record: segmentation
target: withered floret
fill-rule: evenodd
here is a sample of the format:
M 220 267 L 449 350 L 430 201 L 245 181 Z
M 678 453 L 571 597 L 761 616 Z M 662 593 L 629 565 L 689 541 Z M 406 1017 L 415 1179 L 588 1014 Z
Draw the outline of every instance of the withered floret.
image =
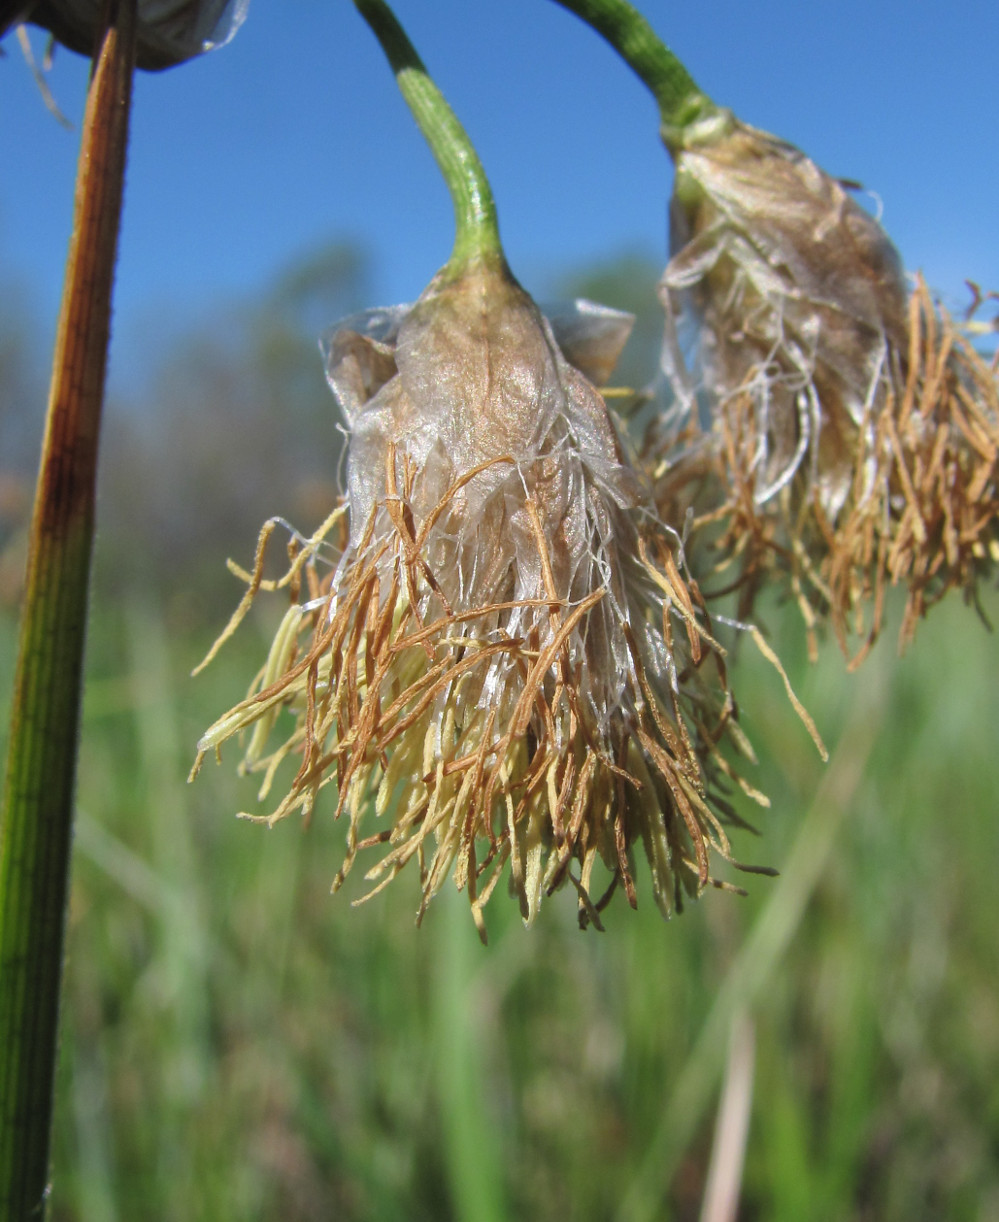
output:
M 901 639 L 906 643 L 926 607 L 956 585 L 972 592 L 979 574 L 996 561 L 996 515 L 999 510 L 999 398 L 996 377 L 919 284 L 911 295 L 897 254 L 879 223 L 852 198 L 848 185 L 829 176 L 797 149 L 720 111 L 685 131 L 676 158 L 670 259 L 660 288 L 667 319 L 662 365 L 689 434 L 705 431 L 684 462 L 667 461 L 657 500 L 664 514 L 693 499 L 689 483 L 707 479 L 712 489 L 698 506 L 724 525 L 716 544 L 720 569 L 735 569 L 745 615 L 750 614 L 756 590 L 778 567 L 788 572 L 809 623 L 828 613 L 845 651 L 852 632 L 861 635 L 860 658 L 880 629 L 885 586 L 896 581 L 909 589 Z M 694 331 L 693 357 L 683 343 L 685 327 Z M 665 450 L 675 447 L 676 431 L 665 435 Z
M 694 584 L 686 578 L 680 537 L 660 521 L 601 395 L 580 369 L 609 371 L 631 321 L 589 306 L 559 326 L 567 347 L 504 267 L 485 259 L 456 276 L 441 273 L 414 306 L 370 312 L 339 327 L 325 344 L 330 382 L 350 430 L 346 501 L 296 556 L 286 582 L 296 595 L 252 694 L 208 731 L 198 746 L 202 755 L 244 727 L 254 725 L 243 766 L 265 772 L 265 792 L 280 760 L 296 754 L 300 768 L 270 822 L 297 810 L 308 816 L 321 789 L 336 787 L 336 812 L 349 820 L 347 853 L 336 886 L 362 851 L 382 849 L 367 875 L 377 890 L 416 857 L 423 881 L 420 914 L 449 874 L 467 892 L 481 932 L 483 907 L 506 866 L 525 921 L 534 918 L 543 897 L 569 881 L 578 893 L 581 924 L 600 924 L 599 912 L 617 886 L 636 902 L 634 848 L 639 842 L 649 863 L 655 900 L 667 915 L 711 880 L 710 850 L 732 859 L 720 816 L 729 811 L 716 781 L 733 772 L 717 745 L 724 735 L 746 753 L 718 644 Z M 332 542 L 333 568 L 323 576 L 317 560 Z M 249 595 L 260 585 L 261 548 Z

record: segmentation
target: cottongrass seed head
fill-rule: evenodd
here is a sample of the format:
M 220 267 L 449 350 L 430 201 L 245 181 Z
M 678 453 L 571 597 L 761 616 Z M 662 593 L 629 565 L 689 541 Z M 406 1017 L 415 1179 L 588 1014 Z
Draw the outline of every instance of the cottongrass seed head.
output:
M 671 257 L 660 287 L 667 320 L 662 362 L 679 418 L 697 433 L 699 410 L 707 415 L 699 442 L 688 447 L 687 462 L 666 461 L 657 500 L 663 513 L 692 495 L 685 484 L 712 471 L 716 490 L 705 515 L 725 524 L 715 546 L 743 593 L 742 614 L 749 614 L 757 589 L 776 564 L 788 571 L 808 623 L 827 612 L 846 652 L 851 632 L 864 637 L 859 661 L 880 629 L 886 584 L 903 583 L 909 594 L 900 640 L 907 642 L 926 607 L 956 585 L 973 593 L 976 579 L 996 561 L 996 514 L 999 509 L 999 403 L 996 376 L 918 281 L 911 294 L 898 255 L 878 222 L 853 199 L 848 184 L 830 177 L 797 149 L 720 111 L 687 130 L 675 151 L 676 177 L 671 212 Z M 665 431 L 667 449 L 676 452 L 676 432 Z
M 721 817 L 734 816 L 723 795 L 733 782 L 761 801 L 718 749 L 722 737 L 752 755 L 737 724 L 723 656 L 694 582 L 686 576 L 680 537 L 659 519 L 602 397 L 587 376 L 606 377 L 627 336 L 631 318 L 584 303 L 550 323 L 499 262 L 484 259 L 458 275 L 441 273 L 414 305 L 369 312 L 343 323 L 325 342 L 328 377 L 350 432 L 346 497 L 322 529 L 296 549 L 283 582 L 293 597 L 268 659 L 248 698 L 212 726 L 199 743 L 199 759 L 239 731 L 249 731 L 242 767 L 264 773 L 263 796 L 283 758 L 295 755 L 299 771 L 267 822 L 311 812 L 321 789 L 333 788 L 336 814 L 348 821 L 346 857 L 333 885 L 338 888 L 359 855 L 379 854 L 366 873 L 373 895 L 415 857 L 423 890 L 418 916 L 449 875 L 466 894 L 483 937 L 483 907 L 505 871 L 528 923 L 546 895 L 569 883 L 578 895 L 580 924 L 600 926 L 600 912 L 616 888 L 636 904 L 634 848 L 641 844 L 657 904 L 667 916 L 712 881 L 711 852 L 732 860 Z M 262 586 L 263 550 L 274 523 L 264 529 L 249 589 L 223 640 Z

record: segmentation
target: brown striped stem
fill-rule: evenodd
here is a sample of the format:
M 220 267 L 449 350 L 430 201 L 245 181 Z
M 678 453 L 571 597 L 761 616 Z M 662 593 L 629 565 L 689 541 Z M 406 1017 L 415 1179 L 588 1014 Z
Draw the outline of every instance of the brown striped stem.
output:
M 0 1217 L 6 1222 L 25 1222 L 45 1216 L 48 1193 L 49 1155 L 82 678 L 89 572 L 93 538 L 97 452 L 109 333 L 113 277 L 121 207 L 135 48 L 135 0 L 105 0 L 84 119 L 74 214 L 31 533 L 6 774 L 0 817 Z

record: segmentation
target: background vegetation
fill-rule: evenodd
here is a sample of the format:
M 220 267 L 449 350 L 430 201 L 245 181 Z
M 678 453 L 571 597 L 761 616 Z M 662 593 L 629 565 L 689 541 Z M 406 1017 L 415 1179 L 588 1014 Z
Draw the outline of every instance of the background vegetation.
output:
M 189 787 L 185 780 L 199 733 L 245 689 L 270 640 L 266 610 L 247 624 L 199 680 L 187 677 L 240 596 L 223 557 L 249 558 L 261 519 L 276 512 L 310 529 L 333 496 L 341 441 L 312 336 L 365 301 L 366 260 L 336 243 L 274 284 L 270 293 L 162 354 L 146 401 L 109 405 L 83 731 L 57 1122 L 53 1219 L 104 1222 L 120 1219 L 583 1219 L 698 1218 L 730 1030 L 754 1037 L 755 1081 L 740 1219 L 993 1219 L 999 1216 L 999 957 L 994 900 L 998 855 L 995 642 L 958 598 L 934 612 L 901 662 L 887 636 L 859 676 L 850 677 L 830 642 L 810 667 L 795 610 L 774 607 L 767 624 L 833 754 L 823 768 L 770 669 L 745 648 L 735 670 L 747 728 L 760 756 L 757 782 L 774 800 L 757 840 L 740 833 L 736 852 L 782 870 L 780 879 L 751 878 L 747 900 L 713 892 L 667 926 L 646 897 L 635 914 L 617 897 L 604 935 L 578 933 L 571 895 L 553 897 L 529 933 L 500 893 L 489 907 L 490 947 L 481 949 L 461 897 L 444 894 L 416 931 L 417 878 L 405 876 L 361 909 L 328 894 L 344 834 L 321 809 L 308 831 L 287 822 L 271 831 L 235 821 L 233 811 L 253 808 L 253 785 L 234 776 L 233 754 Z M 22 554 L 46 374 L 12 290 L 0 326 L 0 700 L 6 732 Z M 572 286 L 621 306 L 651 305 L 652 269 L 633 258 L 572 279 Z M 638 337 L 625 378 L 644 368 L 659 338 L 657 325 Z M 999 616 L 994 590 L 984 611 Z

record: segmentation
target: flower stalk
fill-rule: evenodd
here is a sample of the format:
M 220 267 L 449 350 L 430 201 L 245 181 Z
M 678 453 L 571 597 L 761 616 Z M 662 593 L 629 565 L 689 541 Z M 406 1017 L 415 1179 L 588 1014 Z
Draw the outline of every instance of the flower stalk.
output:
M 699 88 L 682 62 L 658 37 L 648 22 L 628 0 L 554 0 L 566 9 L 574 13 L 604 37 L 650 90 L 659 108 L 662 139 L 671 150 L 680 146 L 684 130 L 708 117 L 722 113 Z
M 453 252 L 444 273 L 455 278 L 475 261 L 488 261 L 502 266 L 503 257 L 494 198 L 482 164 L 466 132 L 430 75 L 402 27 L 384 0 L 355 0 L 357 8 L 376 36 L 395 74 L 398 86 L 433 154 L 450 193 L 454 210 L 456 231 Z
M 135 0 L 115 0 L 105 5 L 105 22 L 94 63 L 84 120 L 75 209 L 32 527 L 5 785 L 0 813 L 0 1216 L 18 1222 L 45 1214 L 64 933 L 71 849 L 75 767 L 80 709 L 88 584 L 94 524 L 97 455 L 135 55 Z

